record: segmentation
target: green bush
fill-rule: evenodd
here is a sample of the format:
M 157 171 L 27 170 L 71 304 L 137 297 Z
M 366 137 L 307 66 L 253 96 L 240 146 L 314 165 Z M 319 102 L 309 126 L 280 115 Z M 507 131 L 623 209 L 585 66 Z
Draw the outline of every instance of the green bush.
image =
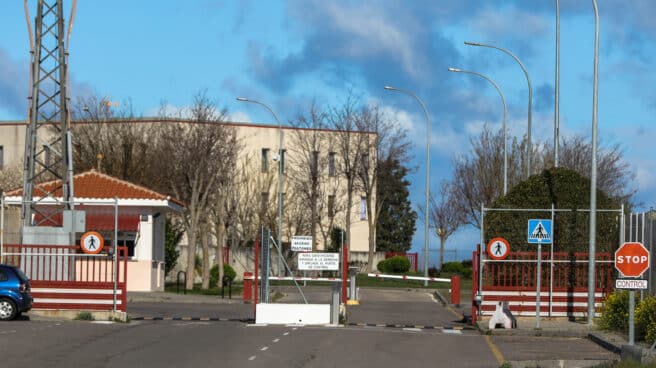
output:
M 210 286 L 213 287 L 218 284 L 219 273 L 218 270 L 218 265 L 215 265 L 211 268 L 210 273 Z M 235 277 L 236 277 L 236 273 L 232 267 L 228 264 L 224 264 L 224 277 L 229 278 L 230 282 L 234 281 Z
M 390 258 L 389 258 L 378 263 L 377 268 L 379 272 L 388 273 L 404 273 L 409 271 L 411 264 L 407 257 L 403 256 L 395 256 Z
M 644 340 L 648 343 L 653 343 L 656 339 L 656 296 L 652 296 L 646 298 L 638 304 L 635 313 L 636 335 L 636 339 L 640 340 Z
M 628 319 L 629 311 L 628 307 L 629 303 L 629 291 L 619 291 L 609 295 L 604 302 L 602 311 L 602 315 L 599 321 L 600 328 L 604 329 L 624 332 L 628 331 Z
M 458 274 L 466 278 L 470 278 L 472 274 L 471 268 L 467 267 L 461 262 L 447 262 L 443 264 L 441 271 L 454 274 Z

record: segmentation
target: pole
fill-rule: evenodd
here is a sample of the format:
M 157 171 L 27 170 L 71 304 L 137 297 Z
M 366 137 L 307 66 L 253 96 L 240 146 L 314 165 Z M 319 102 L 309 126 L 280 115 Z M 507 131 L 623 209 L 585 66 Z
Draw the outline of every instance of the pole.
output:
M 284 156 L 283 141 L 283 132 L 281 123 L 274 111 L 267 105 L 256 100 L 240 97 L 236 97 L 237 101 L 257 104 L 263 107 L 271 113 L 277 123 L 279 135 L 278 158 L 278 222 L 277 220 L 278 230 L 277 239 L 281 249 L 282 249 L 282 224 L 283 202 L 283 167 L 284 163 L 283 160 Z M 278 275 L 281 276 L 282 262 L 282 255 L 279 251 L 278 260 Z
M 503 106 L 503 121 L 504 143 L 504 156 L 503 179 L 503 194 L 506 195 L 507 193 L 507 168 L 508 164 L 507 149 L 507 130 L 506 126 L 507 122 L 507 108 L 504 96 L 499 87 L 493 80 L 482 74 L 477 72 L 469 71 L 456 68 L 449 68 L 448 70 L 452 72 L 458 72 L 470 74 L 478 76 L 484 79 L 493 85 L 493 86 L 497 91 L 501 98 Z
M 628 344 L 632 346 L 635 345 L 635 310 L 634 312 L 635 306 L 635 290 L 631 289 L 629 292 L 629 339 Z
M 118 238 L 117 240 L 118 234 L 118 199 L 119 198 L 115 197 L 114 210 L 114 265 L 113 300 L 113 311 L 116 312 L 117 300 L 118 274 Z M 127 282 L 126 278 L 124 281 Z
M 555 208 L 552 202 L 551 214 L 552 232 L 552 240 L 550 246 L 550 277 L 549 300 L 549 317 L 552 317 L 553 309 L 553 288 L 554 266 L 554 255 L 555 229 L 556 228 L 555 221 Z
M 556 50 L 555 73 L 555 88 L 554 111 L 554 167 L 558 167 L 559 161 L 559 112 L 560 84 L 560 15 L 559 0 L 555 0 L 556 6 Z
M 422 108 L 424 112 L 426 120 L 426 170 L 425 201 L 425 228 L 424 235 L 425 239 L 424 243 L 424 275 L 426 279 L 424 281 L 424 286 L 427 287 L 428 283 L 429 247 L 429 229 L 430 225 L 429 220 L 429 209 L 430 187 L 430 119 L 429 114 L 422 100 L 417 95 L 412 92 L 405 90 L 389 86 L 385 86 L 383 89 L 397 91 L 409 95 L 415 98 Z
M 536 286 L 536 329 L 539 330 L 540 328 L 540 306 L 541 272 L 541 263 L 542 259 L 541 257 L 542 245 L 539 241 L 538 246 L 537 262 L 536 279 L 537 279 Z
M 503 48 L 491 45 L 474 42 L 464 41 L 465 45 L 473 46 L 486 47 L 496 49 L 505 53 L 510 56 L 518 63 L 524 74 L 527 81 L 528 89 L 528 116 L 527 139 L 526 171 L 526 177 L 527 179 L 530 175 L 532 146 L 531 139 L 532 113 L 532 86 L 530 78 L 528 73 L 524 65 L 521 61 L 515 54 L 508 50 Z
M 599 24 L 599 18 L 597 4 L 596 0 L 592 0 L 594 12 L 595 20 L 594 57 L 593 86 L 593 100 L 592 123 L 592 149 L 591 172 L 590 207 L 589 245 L 588 284 L 588 317 L 587 321 L 588 325 L 592 325 L 595 312 L 595 274 L 596 230 L 596 209 L 597 165 L 597 128 L 598 74 Z

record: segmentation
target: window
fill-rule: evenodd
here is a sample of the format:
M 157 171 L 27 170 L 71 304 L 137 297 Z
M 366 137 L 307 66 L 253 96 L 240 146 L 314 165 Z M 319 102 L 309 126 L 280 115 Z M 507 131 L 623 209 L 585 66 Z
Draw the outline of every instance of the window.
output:
M 268 206 L 269 198 L 269 193 L 267 192 L 262 192 L 261 195 L 261 210 L 263 213 L 266 212 Z
M 281 159 L 280 163 L 282 166 L 282 172 L 284 175 L 285 171 L 285 167 L 286 151 L 285 149 L 284 149 L 281 150 L 280 161 Z
M 268 148 L 264 148 L 262 149 L 261 158 L 261 172 L 265 173 L 266 172 L 268 171 L 268 162 L 269 150 Z
M 0 146 L 0 170 L 4 169 L 4 153 L 3 146 Z
M 360 219 L 362 220 L 366 220 L 367 218 L 367 212 L 366 197 L 361 197 L 360 208 Z
M 333 218 L 335 214 L 334 212 L 335 200 L 335 195 L 329 195 L 328 198 L 328 214 L 329 218 Z
M 0 269 L 0 281 L 7 281 L 8 279 L 8 277 L 6 271 L 2 269 Z
M 365 154 L 362 154 L 361 159 L 360 168 L 363 176 L 366 176 L 368 174 L 369 170 L 369 154 Z
M 336 175 L 336 170 L 335 161 L 336 153 L 334 152 L 330 152 L 328 155 L 328 175 L 332 177 Z

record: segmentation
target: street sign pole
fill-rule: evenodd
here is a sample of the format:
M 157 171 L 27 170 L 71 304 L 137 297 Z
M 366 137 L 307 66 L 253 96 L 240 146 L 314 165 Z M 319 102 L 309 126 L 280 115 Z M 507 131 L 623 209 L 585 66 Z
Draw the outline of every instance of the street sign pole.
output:
M 536 329 L 539 330 L 540 328 L 540 300 L 541 278 L 541 242 L 538 243 L 537 267 L 537 281 L 536 304 Z
M 635 343 L 635 320 L 634 316 L 635 300 L 635 291 L 634 289 L 630 289 L 629 294 L 629 342 L 628 340 L 629 345 L 633 346 Z

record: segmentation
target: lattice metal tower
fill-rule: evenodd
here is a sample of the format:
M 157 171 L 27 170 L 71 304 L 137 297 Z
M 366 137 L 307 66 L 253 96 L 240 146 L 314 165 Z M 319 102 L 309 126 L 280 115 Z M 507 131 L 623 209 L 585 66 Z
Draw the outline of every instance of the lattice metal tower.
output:
M 70 121 L 69 108 L 67 60 L 68 54 L 65 42 L 63 0 L 38 0 L 33 39 L 30 28 L 26 1 L 26 13 L 30 35 L 30 47 L 31 51 L 29 111 L 26 132 L 23 181 L 23 201 L 21 215 L 23 228 L 39 225 L 51 225 L 57 223 L 56 216 L 65 210 L 72 209 L 73 188 L 72 183 L 72 159 L 69 146 L 70 135 L 68 130 Z M 60 185 L 45 190 L 36 185 L 49 180 L 58 180 Z M 40 204 L 46 201 L 57 200 L 56 204 L 47 206 L 47 212 Z M 69 27 L 69 35 L 72 22 L 72 11 Z

